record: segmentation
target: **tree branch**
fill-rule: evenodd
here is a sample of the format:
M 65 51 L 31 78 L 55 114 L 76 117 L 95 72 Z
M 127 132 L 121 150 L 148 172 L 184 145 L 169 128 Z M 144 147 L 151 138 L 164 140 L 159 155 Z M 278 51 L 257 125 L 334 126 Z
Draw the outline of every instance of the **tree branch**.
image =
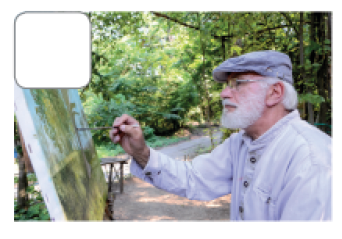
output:
M 177 23 L 183 26 L 197 30 L 200 30 L 200 28 L 196 26 L 195 26 L 182 22 L 175 18 L 169 17 L 168 15 L 157 12 L 151 11 L 151 13 L 152 13 L 158 17 L 160 17 L 165 18 L 169 20 Z M 222 36 L 212 35 L 212 34 L 210 35 L 216 39 L 221 39 L 226 37 L 230 37 L 228 36 Z
M 287 13 L 282 12 L 280 12 L 287 20 L 293 28 L 295 31 L 297 35 L 298 37 L 299 35 L 298 29 L 293 25 L 291 18 L 286 14 Z
M 200 28 L 196 26 L 195 26 L 182 22 L 175 18 L 173 18 L 165 14 L 157 12 L 151 11 L 151 13 L 152 13 L 158 17 L 161 17 L 169 20 L 179 24 L 183 26 L 197 30 L 200 30 Z M 262 33 L 266 31 L 273 30 L 286 27 L 293 27 L 296 32 L 297 33 L 298 33 L 296 28 L 293 25 L 291 21 L 289 21 L 290 23 L 291 24 L 282 25 L 269 28 L 267 28 L 257 31 L 251 34 L 258 34 Z M 225 35 L 219 36 L 211 34 L 211 36 L 215 38 L 216 39 L 222 40 L 224 41 L 230 38 L 232 38 L 236 36 L 234 35 Z M 247 33 L 245 33 L 245 35 L 250 35 Z M 287 17 L 286 14 L 283 16 Z M 291 19 L 287 19 L 289 20 Z
M 175 18 L 170 17 L 165 14 L 160 13 L 152 11 L 150 12 L 159 17 L 165 18 L 172 21 L 184 26 L 198 30 L 200 30 L 199 27 L 198 27 L 184 23 Z
M 253 34 L 257 34 L 262 33 L 266 31 L 273 30 L 286 27 L 290 27 L 292 25 L 289 25 L 285 24 L 287 25 L 282 25 L 270 28 L 266 28 L 258 31 Z

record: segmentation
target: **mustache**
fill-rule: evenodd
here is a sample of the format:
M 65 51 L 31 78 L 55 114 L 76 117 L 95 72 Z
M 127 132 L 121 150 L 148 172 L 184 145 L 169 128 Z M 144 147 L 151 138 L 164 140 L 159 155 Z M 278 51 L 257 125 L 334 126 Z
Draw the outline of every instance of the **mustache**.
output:
M 237 109 L 238 105 L 232 102 L 227 99 L 223 99 L 225 100 L 222 100 L 222 103 L 223 107 L 227 105 L 228 106 L 236 107 Z

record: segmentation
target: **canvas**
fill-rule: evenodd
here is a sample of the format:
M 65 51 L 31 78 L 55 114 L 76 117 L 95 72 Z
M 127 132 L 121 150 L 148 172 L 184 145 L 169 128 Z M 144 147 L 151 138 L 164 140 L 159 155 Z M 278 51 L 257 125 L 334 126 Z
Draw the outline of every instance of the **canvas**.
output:
M 50 215 L 51 220 L 102 220 L 104 211 L 107 194 L 107 187 L 103 172 L 100 165 L 100 160 L 97 156 L 90 131 L 78 131 L 77 128 L 82 127 L 88 127 L 79 95 L 77 89 L 22 89 L 14 82 L 15 94 L 14 106 L 16 116 L 23 135 L 26 147 L 36 173 L 42 193 Z

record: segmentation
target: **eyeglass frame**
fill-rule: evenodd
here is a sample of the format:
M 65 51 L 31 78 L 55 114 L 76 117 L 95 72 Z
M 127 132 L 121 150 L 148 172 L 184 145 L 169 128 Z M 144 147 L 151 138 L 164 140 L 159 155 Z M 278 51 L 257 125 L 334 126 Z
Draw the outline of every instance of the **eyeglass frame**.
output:
M 234 78 L 226 82 L 228 87 L 232 90 L 234 90 L 238 91 L 239 89 L 238 90 L 238 85 L 236 83 L 247 82 L 265 81 L 265 79 L 259 79 L 261 80 L 254 79 L 256 80 L 244 79 L 238 79 Z M 235 80 L 235 86 L 233 87 L 230 86 L 229 83 L 230 82 L 234 81 Z

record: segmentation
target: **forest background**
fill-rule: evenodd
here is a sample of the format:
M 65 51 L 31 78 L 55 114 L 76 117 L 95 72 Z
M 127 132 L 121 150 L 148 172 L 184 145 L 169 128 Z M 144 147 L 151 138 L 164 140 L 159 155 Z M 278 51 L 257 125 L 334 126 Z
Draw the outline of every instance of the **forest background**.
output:
M 150 146 L 160 146 L 181 129 L 191 127 L 191 121 L 207 125 L 212 138 L 211 124 L 219 124 L 222 111 L 222 106 L 219 94 L 226 85 L 216 83 L 212 77 L 212 70 L 226 59 L 253 51 L 264 50 L 277 50 L 289 55 L 293 65 L 294 84 L 299 96 L 299 108 L 302 118 L 331 135 L 331 122 L 332 118 L 331 103 L 331 12 L 150 12 L 89 12 L 92 25 L 92 80 L 88 86 L 80 91 L 90 126 L 110 126 L 115 118 L 125 113 L 135 117 L 142 125 L 145 137 Z M 121 149 L 111 143 L 106 132 L 92 132 L 100 154 L 119 153 Z M 231 132 L 227 129 L 223 137 L 228 137 Z
M 147 144 L 152 147 L 159 147 L 187 139 L 176 134 L 184 129 L 191 129 L 194 121 L 208 128 L 209 136 L 213 138 L 212 125 L 219 125 L 222 112 L 222 106 L 219 94 L 226 85 L 214 82 L 211 71 L 225 60 L 249 52 L 261 50 L 275 50 L 288 54 L 292 61 L 294 85 L 298 93 L 299 101 L 298 108 L 303 119 L 331 135 L 332 119 L 331 40 L 332 12 L 152 12 L 92 12 L 88 13 L 92 26 L 92 78 L 89 85 L 79 91 L 88 122 L 90 127 L 111 126 L 115 118 L 124 114 L 129 114 L 138 120 L 142 126 Z M 18 190 L 26 188 L 26 192 L 15 200 L 15 220 L 45 220 L 49 217 L 42 198 L 32 185 L 37 181 L 33 173 L 26 175 L 25 163 L 22 159 L 23 150 L 21 146 L 19 133 L 15 118 L 15 143 L 18 154 L 19 170 L 19 178 L 15 176 L 15 183 L 19 183 Z M 107 131 L 92 131 L 93 137 L 99 157 L 113 156 L 124 153 L 121 147 L 110 142 Z M 223 139 L 227 138 L 232 131 L 225 129 Z M 33 195 L 32 199 L 28 200 L 28 194 Z M 215 147 L 213 143 L 209 151 Z

